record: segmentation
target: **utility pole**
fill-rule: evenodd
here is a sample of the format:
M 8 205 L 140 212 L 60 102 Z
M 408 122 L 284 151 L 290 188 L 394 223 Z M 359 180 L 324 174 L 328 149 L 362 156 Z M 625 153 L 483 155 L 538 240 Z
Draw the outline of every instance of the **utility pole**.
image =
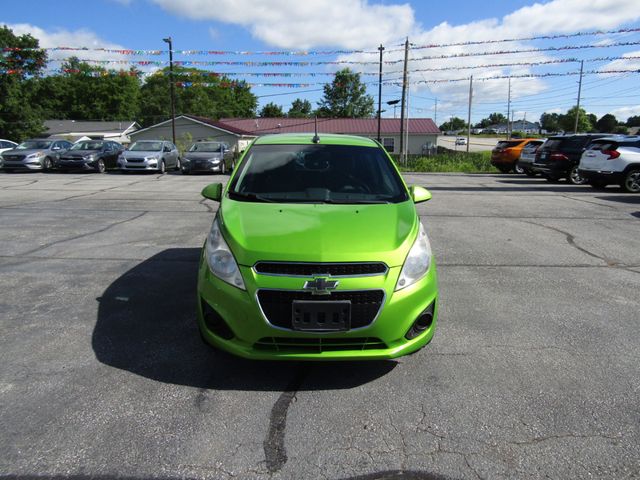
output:
M 381 100 L 382 78 L 382 64 L 383 54 L 384 48 L 382 44 L 377 48 L 380 52 L 379 69 L 379 78 L 378 101 L 377 124 L 377 139 L 380 144 L 381 142 Z
M 405 120 L 405 164 L 409 163 L 408 162 L 408 156 L 410 151 L 409 142 L 409 128 L 410 106 L 410 89 L 409 84 L 410 86 L 409 76 L 407 76 L 407 86 L 408 84 L 407 93 L 407 114 Z
M 469 153 L 470 145 L 470 140 L 471 118 L 471 111 L 473 92 L 473 86 L 472 88 L 473 80 L 473 75 L 471 75 L 470 78 L 469 92 L 468 111 L 468 117 L 467 138 L 467 142 L 466 149 L 467 153 Z
M 400 160 L 402 164 L 405 153 L 404 148 L 404 126 L 405 110 L 405 106 L 407 83 L 408 52 L 409 44 L 407 36 L 405 43 L 404 66 L 403 79 L 401 101 L 400 133 Z
M 584 61 L 581 61 L 580 75 L 579 82 L 579 87 L 577 101 L 576 114 L 575 119 L 574 130 L 574 134 L 577 134 L 580 109 L 581 91 L 582 80 L 583 74 L 583 65 Z
M 511 79 L 509 76 L 508 83 L 508 100 L 507 121 L 507 140 L 511 139 L 510 138 L 510 130 L 509 125 L 510 113 L 511 93 Z
M 170 83 L 171 109 L 172 131 L 172 139 L 174 146 L 176 142 L 175 121 L 175 91 L 173 69 L 173 57 L 172 38 L 168 37 L 162 40 L 169 45 L 170 74 Z
M 435 98 L 434 115 L 434 122 L 436 125 L 437 127 L 437 98 Z

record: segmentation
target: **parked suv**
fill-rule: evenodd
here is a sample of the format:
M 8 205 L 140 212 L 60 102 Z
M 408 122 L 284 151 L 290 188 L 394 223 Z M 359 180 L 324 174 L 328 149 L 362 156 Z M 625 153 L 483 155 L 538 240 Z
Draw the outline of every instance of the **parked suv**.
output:
M 583 154 L 579 165 L 578 174 L 583 178 L 594 188 L 603 188 L 610 184 L 618 184 L 628 193 L 640 193 L 640 136 L 611 136 L 595 140 Z
M 35 170 L 48 171 L 52 169 L 59 156 L 67 151 L 73 144 L 65 140 L 39 139 L 31 139 L 25 141 L 13 148 L 2 153 L 3 165 L 4 171 L 21 170 Z
M 168 141 L 158 140 L 143 140 L 133 143 L 128 150 L 122 152 L 118 158 L 118 166 L 123 171 L 146 171 L 151 170 L 164 174 L 169 168 L 179 170 L 181 166 L 181 161 L 178 149 L 174 144 Z
M 524 147 L 537 139 L 513 139 L 511 140 L 499 141 L 492 151 L 491 156 L 491 164 L 503 173 L 508 173 L 513 170 L 516 171 L 516 164 Z
M 579 185 L 586 182 L 578 173 L 578 167 L 582 154 L 593 140 L 607 136 L 607 134 L 579 134 L 575 135 L 552 136 L 548 138 L 546 142 L 537 150 L 535 160 L 531 168 L 535 173 L 540 173 L 549 181 L 556 181 L 562 178 L 567 178 L 571 183 Z
M 116 167 L 116 161 L 119 155 L 124 149 L 122 145 L 114 141 L 102 140 L 83 140 L 75 143 L 67 152 L 60 156 L 60 159 L 56 162 L 56 166 L 62 171 L 66 171 L 74 169 L 87 170 L 91 170 L 100 173 L 104 173 L 107 168 L 112 168 Z
M 531 177 L 536 176 L 536 174 L 531 168 L 534 161 L 536 153 L 539 147 L 545 142 L 544 138 L 539 140 L 533 140 L 528 143 L 522 150 L 519 158 L 514 169 L 515 169 L 516 173 L 523 173 Z

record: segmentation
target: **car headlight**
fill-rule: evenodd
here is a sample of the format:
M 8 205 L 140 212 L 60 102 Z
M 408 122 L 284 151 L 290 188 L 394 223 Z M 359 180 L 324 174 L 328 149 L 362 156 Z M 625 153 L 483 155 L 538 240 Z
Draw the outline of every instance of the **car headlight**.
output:
M 425 275 L 429 269 L 431 261 L 432 252 L 429 240 L 423 225 L 420 221 L 418 235 L 406 258 L 399 277 L 395 290 L 397 291 L 407 287 L 415 283 Z
M 212 274 L 224 281 L 242 290 L 246 290 L 244 282 L 235 259 L 222 235 L 219 226 L 217 216 L 213 223 L 205 245 L 205 252 L 207 263 Z
M 94 154 L 84 155 L 83 159 L 87 161 L 94 161 L 96 159 L 96 155 Z
M 32 158 L 38 158 L 44 156 L 44 152 L 37 152 L 30 154 L 26 157 L 27 159 Z

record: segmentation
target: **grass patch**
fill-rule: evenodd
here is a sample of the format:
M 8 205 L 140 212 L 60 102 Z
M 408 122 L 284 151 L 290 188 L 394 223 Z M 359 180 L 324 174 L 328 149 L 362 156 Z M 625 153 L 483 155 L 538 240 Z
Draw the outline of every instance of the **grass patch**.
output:
M 490 151 L 482 152 L 451 152 L 441 153 L 431 156 L 420 156 L 409 158 L 407 165 L 398 165 L 400 170 L 405 172 L 462 173 L 499 173 L 497 169 L 491 165 L 490 161 L 491 155 Z

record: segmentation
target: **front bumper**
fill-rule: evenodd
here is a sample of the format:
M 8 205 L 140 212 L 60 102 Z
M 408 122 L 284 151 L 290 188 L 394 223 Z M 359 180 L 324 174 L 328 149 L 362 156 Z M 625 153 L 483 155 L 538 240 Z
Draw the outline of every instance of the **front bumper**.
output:
M 121 170 L 130 171 L 158 171 L 161 160 L 135 159 L 127 159 L 123 160 L 118 160 L 118 165 Z
M 417 351 L 430 341 L 434 334 L 437 321 L 437 278 L 436 267 L 433 261 L 427 274 L 416 284 L 396 292 L 394 290 L 401 267 L 390 268 L 386 274 L 368 277 L 340 278 L 339 287 L 334 292 L 384 289 L 385 295 L 384 300 L 374 320 L 366 326 L 342 332 L 319 333 L 298 331 L 274 326 L 268 322 L 257 300 L 257 290 L 274 290 L 299 291 L 308 278 L 259 275 L 250 267 L 240 266 L 247 290 L 240 290 L 220 280 L 211 274 L 204 258 L 201 258 L 198 280 L 198 298 L 197 315 L 199 327 L 204 339 L 212 345 L 240 357 L 267 360 L 320 360 L 391 359 Z M 433 319 L 429 326 L 412 339 L 405 338 L 418 317 L 433 304 Z M 205 322 L 203 309 L 211 309 L 224 320 L 225 328 L 216 332 L 210 330 Z
M 74 159 L 61 159 L 55 162 L 55 167 L 59 169 L 70 170 L 96 170 L 96 160 L 90 161 L 82 159 L 78 160 Z
M 223 161 L 205 160 L 182 160 L 182 171 L 186 173 L 206 172 L 217 173 L 222 172 L 223 166 Z
M 4 160 L 1 165 L 2 168 L 8 170 L 43 170 L 44 166 L 39 159 L 25 159 L 20 161 L 12 160 Z

